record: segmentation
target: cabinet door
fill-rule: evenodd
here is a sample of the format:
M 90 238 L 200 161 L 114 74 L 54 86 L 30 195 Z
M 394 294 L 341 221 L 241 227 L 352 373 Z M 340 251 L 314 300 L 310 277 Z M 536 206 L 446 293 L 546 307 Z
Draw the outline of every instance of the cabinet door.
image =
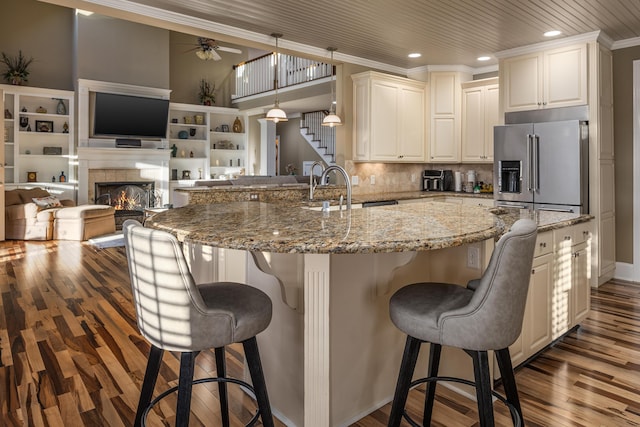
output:
M 425 93 L 424 89 L 408 87 L 402 87 L 399 92 L 400 100 L 400 107 L 398 119 L 400 123 L 398 142 L 398 161 L 421 162 L 425 161 Z
M 512 58 L 505 59 L 502 65 L 503 77 L 501 84 L 504 88 L 504 112 L 530 110 L 540 108 L 541 101 L 543 97 L 541 76 L 542 64 L 542 55 L 536 53 Z
M 499 98 L 500 94 L 499 89 L 499 85 L 495 84 L 496 85 L 490 85 L 486 87 L 484 104 L 485 108 L 485 119 L 484 156 L 484 161 L 491 163 L 493 162 L 493 152 L 494 130 L 494 126 L 501 125 L 503 121 L 500 114 L 499 107 Z
M 431 162 L 460 162 L 460 102 L 458 98 L 460 94 L 460 81 L 455 72 L 434 72 L 430 74 L 431 96 L 431 115 L 430 152 L 429 156 Z
M 582 105 L 587 103 L 587 54 L 586 43 L 581 45 L 566 47 L 544 52 L 544 85 L 543 108 L 551 108 L 578 105 Z
M 586 243 L 574 247 L 572 271 L 573 275 L 573 323 L 577 324 L 586 318 L 590 308 L 590 290 L 589 277 L 589 253 Z
M 572 295 L 572 271 L 573 267 L 572 232 L 571 226 L 553 231 L 554 241 L 554 265 L 553 288 L 551 304 L 552 334 L 552 339 L 555 339 L 567 332 L 572 325 L 573 318 L 572 313 L 573 296 Z
M 485 155 L 485 139 L 486 135 L 485 128 L 485 92 L 483 87 L 465 88 L 462 93 L 462 151 L 461 158 L 463 162 L 482 162 Z
M 397 138 L 399 130 L 398 125 L 397 114 L 399 106 L 399 90 L 396 84 L 379 81 L 373 81 L 371 87 L 371 127 L 370 138 L 371 142 L 370 153 L 371 160 L 397 160 Z
M 526 352 L 531 356 L 543 348 L 552 341 L 551 336 L 551 298 L 553 279 L 553 257 L 551 253 L 534 259 L 530 283 L 527 303 L 530 308 L 529 316 L 525 319 L 528 323 L 527 328 L 527 335 L 525 345 Z

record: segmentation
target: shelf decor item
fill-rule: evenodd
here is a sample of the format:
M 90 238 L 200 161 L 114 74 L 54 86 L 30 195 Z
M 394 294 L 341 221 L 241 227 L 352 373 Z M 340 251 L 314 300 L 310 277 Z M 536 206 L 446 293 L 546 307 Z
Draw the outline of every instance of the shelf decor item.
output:
M 215 88 L 215 84 L 211 84 L 205 79 L 201 79 L 199 86 L 199 99 L 201 104 L 209 106 L 215 104 L 215 93 L 214 95 Z
M 61 171 L 61 173 L 59 177 L 59 182 L 62 182 L 60 183 L 66 182 L 67 177 L 65 176 L 64 171 Z
M 2 62 L 6 66 L 6 70 L 3 76 L 7 82 L 13 85 L 21 85 L 27 82 L 29 73 L 28 68 L 34 59 L 24 57 L 20 49 L 18 56 L 12 57 L 8 56 L 5 52 L 2 52 Z
M 33 171 L 29 171 L 28 173 L 27 171 L 27 182 L 37 182 L 37 172 Z
M 9 109 L 5 109 L 4 114 L 4 118 L 9 120 L 13 118 L 13 116 Z
M 40 132 L 51 133 L 53 132 L 53 121 L 44 121 L 36 120 L 36 132 Z
M 242 133 L 243 131 L 243 126 L 241 121 L 238 116 L 236 118 L 233 124 L 232 129 L 234 133 Z
M 43 155 L 61 155 L 62 153 L 62 147 L 43 147 Z
M 221 126 L 221 131 L 224 132 L 229 132 L 229 126 L 225 124 L 224 124 L 222 125 Z
M 56 107 L 56 113 L 59 115 L 66 115 L 67 113 L 67 109 L 63 99 L 59 98 L 55 98 L 53 99 L 58 100 L 58 103 Z

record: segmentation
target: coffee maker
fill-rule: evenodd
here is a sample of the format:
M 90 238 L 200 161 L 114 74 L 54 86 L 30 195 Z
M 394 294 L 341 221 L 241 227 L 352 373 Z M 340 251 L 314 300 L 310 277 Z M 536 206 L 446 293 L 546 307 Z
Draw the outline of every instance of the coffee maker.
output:
M 422 178 L 422 191 L 453 191 L 453 172 L 450 170 L 424 170 Z

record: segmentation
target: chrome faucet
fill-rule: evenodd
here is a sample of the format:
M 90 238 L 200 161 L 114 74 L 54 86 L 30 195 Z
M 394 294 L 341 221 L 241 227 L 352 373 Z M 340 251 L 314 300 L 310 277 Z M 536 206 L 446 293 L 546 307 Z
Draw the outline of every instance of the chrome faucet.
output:
M 325 168 L 324 164 L 322 162 L 318 161 L 314 161 L 310 169 L 310 181 L 309 186 L 310 190 L 309 195 L 309 199 L 310 201 L 314 200 L 314 191 L 317 184 L 314 179 L 314 175 L 313 173 L 314 169 L 317 165 L 321 167 L 321 174 L 324 172 Z
M 348 175 L 346 171 L 343 167 L 336 165 L 331 165 L 324 170 L 320 178 L 319 185 L 326 185 L 328 180 L 328 174 L 333 171 L 337 171 L 341 173 L 344 179 L 346 185 L 347 191 L 346 200 L 347 198 L 347 210 L 351 210 L 351 201 L 352 197 L 351 196 L 352 192 L 351 183 Z

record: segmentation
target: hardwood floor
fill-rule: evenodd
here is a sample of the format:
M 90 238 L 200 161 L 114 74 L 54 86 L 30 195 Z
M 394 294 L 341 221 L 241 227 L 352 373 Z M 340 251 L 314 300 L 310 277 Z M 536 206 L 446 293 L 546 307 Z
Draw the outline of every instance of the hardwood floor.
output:
M 0 242 L 0 426 L 130 426 L 133 420 L 149 347 L 137 332 L 127 270 L 124 248 L 95 249 L 84 242 L 16 242 Z M 578 330 L 569 334 L 526 366 L 517 371 L 516 376 L 527 426 L 640 426 L 640 285 L 613 281 L 592 292 L 592 309 L 587 319 Z M 475 402 L 462 398 L 443 387 L 438 387 L 433 426 L 477 426 Z M 216 385 L 208 384 L 194 387 L 191 426 L 220 425 Z M 248 421 L 255 406 L 240 390 L 232 386 L 230 401 L 233 425 L 241 425 Z M 178 365 L 175 355 L 166 353 L 156 390 L 164 390 L 176 384 Z M 164 400 L 148 419 L 151 426 L 173 425 L 175 395 Z M 228 371 L 235 376 L 243 376 L 241 346 L 232 346 L 228 354 Z M 354 424 L 358 426 L 386 426 L 390 404 Z M 205 352 L 197 358 L 197 375 L 204 377 L 216 370 L 213 352 Z M 423 391 L 418 389 L 411 392 L 407 408 L 419 420 L 423 402 Z M 510 425 L 507 410 L 499 403 L 495 403 L 497 425 Z

